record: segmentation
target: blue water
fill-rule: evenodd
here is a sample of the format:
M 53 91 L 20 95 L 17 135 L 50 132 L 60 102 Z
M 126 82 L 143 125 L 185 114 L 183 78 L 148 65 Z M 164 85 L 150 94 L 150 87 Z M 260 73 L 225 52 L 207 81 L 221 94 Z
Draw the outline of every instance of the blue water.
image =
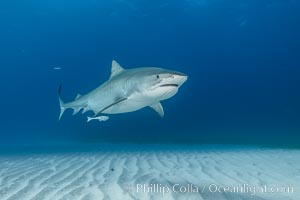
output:
M 249 144 L 261 145 L 300 146 L 300 95 L 299 91 L 300 41 L 300 2 L 296 0 L 242 0 L 238 1 L 216 0 L 154 0 L 150 1 L 132 0 L 127 1 L 117 0 L 51 0 L 41 1 L 1 0 L 0 5 L 0 89 L 1 93 L 0 140 L 2 145 L 12 144 L 73 143 L 96 143 L 107 142 L 152 143 Z M 114 58 L 125 68 L 130 68 L 142 66 L 157 66 L 186 73 L 190 77 L 176 96 L 163 102 L 166 116 L 162 119 L 148 107 L 136 112 L 110 116 L 107 122 L 100 123 L 94 122 L 86 124 L 86 116 L 90 114 L 72 116 L 72 111 L 66 112 L 61 121 L 58 121 L 59 109 L 57 90 L 61 82 L 63 86 L 62 97 L 65 101 L 73 100 L 77 93 L 87 93 L 108 79 L 110 75 L 110 65 Z M 56 66 L 62 70 L 53 70 Z

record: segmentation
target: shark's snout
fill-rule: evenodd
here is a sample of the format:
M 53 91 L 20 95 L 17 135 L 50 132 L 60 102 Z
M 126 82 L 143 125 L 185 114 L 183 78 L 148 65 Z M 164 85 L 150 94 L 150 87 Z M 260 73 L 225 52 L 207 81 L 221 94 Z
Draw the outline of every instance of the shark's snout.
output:
M 176 88 L 176 89 L 178 88 L 187 80 L 188 76 L 182 73 L 178 72 L 179 73 L 175 72 L 177 73 L 173 73 L 169 76 L 163 81 L 162 82 L 159 87 L 163 87 Z
M 186 81 L 188 78 L 188 76 L 182 73 L 173 75 L 174 77 L 174 82 L 170 84 L 176 84 L 178 88 L 180 86 L 185 82 L 186 82 Z

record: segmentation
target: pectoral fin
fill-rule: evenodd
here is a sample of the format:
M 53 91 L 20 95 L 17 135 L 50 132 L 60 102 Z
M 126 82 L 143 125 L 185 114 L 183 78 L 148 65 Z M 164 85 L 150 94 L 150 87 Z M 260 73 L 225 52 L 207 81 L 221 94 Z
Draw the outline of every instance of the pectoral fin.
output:
M 150 106 L 153 110 L 154 109 L 162 118 L 164 115 L 164 111 L 161 103 L 159 102 Z

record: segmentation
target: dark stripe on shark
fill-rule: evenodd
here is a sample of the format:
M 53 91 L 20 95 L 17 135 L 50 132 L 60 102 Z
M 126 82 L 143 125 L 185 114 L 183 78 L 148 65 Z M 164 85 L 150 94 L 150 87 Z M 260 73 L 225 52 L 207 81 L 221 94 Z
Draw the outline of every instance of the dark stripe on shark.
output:
M 174 87 L 178 87 L 178 84 L 166 84 L 159 86 L 162 87 L 166 87 L 170 86 Z
M 99 114 L 103 112 L 113 106 L 123 101 L 127 100 L 127 96 L 126 98 L 123 98 L 107 106 L 95 114 L 94 117 L 95 117 Z

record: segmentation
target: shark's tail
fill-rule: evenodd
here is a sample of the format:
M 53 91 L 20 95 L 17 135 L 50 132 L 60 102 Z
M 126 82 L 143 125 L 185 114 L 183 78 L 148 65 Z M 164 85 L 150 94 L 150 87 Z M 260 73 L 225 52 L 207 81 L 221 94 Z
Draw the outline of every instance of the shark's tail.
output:
M 64 112 L 69 108 L 73 109 L 73 115 L 74 115 L 81 111 L 82 108 L 84 113 L 88 111 L 88 106 L 87 108 L 86 104 L 82 104 L 82 101 L 78 102 L 78 101 L 81 96 L 82 95 L 77 95 L 77 96 L 74 101 L 66 103 L 63 102 L 61 98 L 62 85 L 60 85 L 58 90 L 58 94 L 60 106 L 60 111 L 59 120 L 60 120 Z
M 61 98 L 61 94 L 62 86 L 61 83 L 58 90 L 58 94 L 60 106 L 60 111 L 59 120 L 60 120 L 66 108 L 64 107 L 64 103 Z

